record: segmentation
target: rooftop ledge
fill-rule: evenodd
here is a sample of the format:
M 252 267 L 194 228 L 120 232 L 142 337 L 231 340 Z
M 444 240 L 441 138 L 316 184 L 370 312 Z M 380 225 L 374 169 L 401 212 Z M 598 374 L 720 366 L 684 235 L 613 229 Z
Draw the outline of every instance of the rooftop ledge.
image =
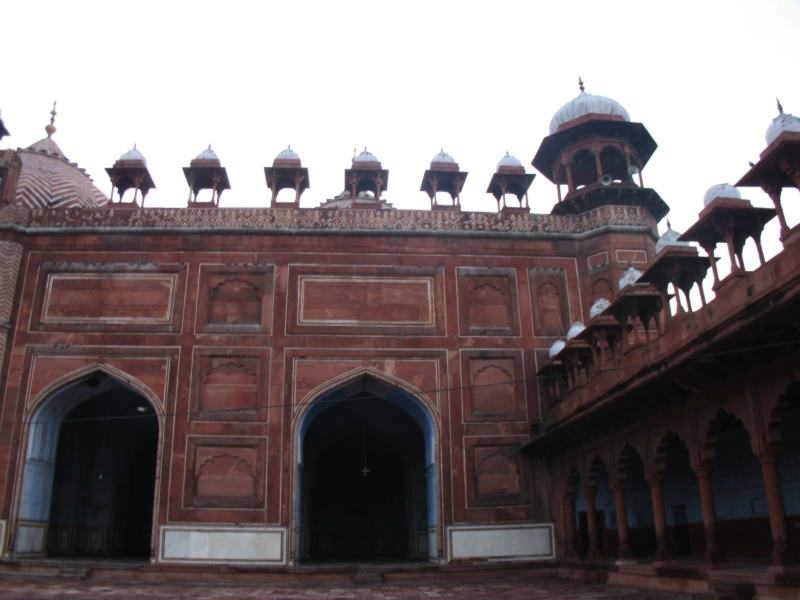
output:
M 154 233 L 213 231 L 217 233 L 317 233 L 426 235 L 486 235 L 536 237 L 540 235 L 576 236 L 605 229 L 648 232 L 656 239 L 656 222 L 647 210 L 639 207 L 605 206 L 577 215 L 566 215 L 435 211 L 421 210 L 350 210 L 263 208 L 163 208 L 123 209 L 104 208 L 32 209 L 17 205 L 9 205 L 0 209 L 0 229 L 13 229 L 27 234 L 46 233 L 75 233 L 100 230 L 104 232 L 143 230 Z

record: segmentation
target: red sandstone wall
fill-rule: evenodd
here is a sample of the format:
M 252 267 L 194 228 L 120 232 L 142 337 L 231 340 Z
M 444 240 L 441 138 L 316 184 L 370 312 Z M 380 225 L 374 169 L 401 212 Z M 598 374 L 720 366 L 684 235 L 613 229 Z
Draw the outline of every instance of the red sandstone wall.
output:
M 221 235 L 193 236 L 40 236 L 26 238 L 14 337 L 5 379 L 3 420 L 17 425 L 3 427 L 0 442 L 0 495 L 3 518 L 9 518 L 18 492 L 21 423 L 58 379 L 100 362 L 147 385 L 166 417 L 163 439 L 164 466 L 160 482 L 159 522 L 192 522 L 290 524 L 294 406 L 326 383 L 358 367 L 371 367 L 424 392 L 436 408 L 441 434 L 441 472 L 444 523 L 517 521 L 549 517 L 540 507 L 534 516 L 530 501 L 539 494 L 517 450 L 539 418 L 537 387 L 523 381 L 534 376 L 550 344 L 576 320 L 582 320 L 597 293 L 615 294 L 615 283 L 630 261 L 648 260 L 653 242 L 648 236 L 612 234 L 583 243 L 469 238 L 399 238 L 328 236 L 313 237 Z M 600 279 L 607 280 L 612 289 L 598 291 Z

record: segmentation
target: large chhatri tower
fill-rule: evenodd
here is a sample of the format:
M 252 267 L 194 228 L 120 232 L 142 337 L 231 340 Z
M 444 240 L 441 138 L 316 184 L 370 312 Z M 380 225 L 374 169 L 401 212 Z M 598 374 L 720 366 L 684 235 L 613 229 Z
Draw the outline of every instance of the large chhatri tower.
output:
M 551 120 L 549 128 L 550 135 L 543 140 L 531 164 L 558 187 L 558 203 L 553 209 L 553 214 L 577 214 L 605 205 L 637 206 L 646 208 L 658 221 L 666 215 L 669 208 L 656 192 L 643 186 L 642 171 L 658 146 L 643 125 L 631 121 L 629 114 L 621 104 L 612 99 L 587 93 L 580 79 L 580 94 L 558 110 Z
M 599 581 L 696 593 L 792 598 L 797 589 L 800 447 L 800 235 L 783 210 L 781 190 L 798 185 L 798 120 L 782 111 L 767 133 L 768 147 L 738 185 L 765 189 L 775 208 L 755 206 L 728 183 L 697 191 L 699 219 L 684 233 L 657 227 L 670 208 L 642 177 L 657 143 L 618 101 L 588 93 L 580 82 L 580 93 L 556 112 L 531 164 L 556 187 L 557 202 L 547 214 L 532 213 L 527 193 L 536 175 L 508 153 L 498 161 L 487 190 L 498 204 L 492 212 L 464 212 L 461 201 L 468 173 L 444 150 L 433 158 L 420 183 L 431 210 L 398 210 L 386 200 L 389 170 L 365 147 L 345 170 L 344 190 L 314 209 L 299 206 L 312 169 L 289 147 L 264 168 L 265 187 L 259 208 L 225 207 L 219 197 L 230 185 L 226 168 L 210 146 L 183 168 L 190 196 L 181 208 L 157 208 L 144 201 L 155 185 L 143 153 L 134 146 L 107 169 L 113 193 L 107 198 L 53 141 L 55 109 L 45 138 L 23 149 L 0 151 L 0 570 L 68 569 L 74 557 L 147 578 L 362 578 L 515 574 L 550 576 L 558 571 Z M 760 241 L 776 215 L 784 249 L 768 258 Z M 748 243 L 757 248 L 758 264 L 743 261 Z

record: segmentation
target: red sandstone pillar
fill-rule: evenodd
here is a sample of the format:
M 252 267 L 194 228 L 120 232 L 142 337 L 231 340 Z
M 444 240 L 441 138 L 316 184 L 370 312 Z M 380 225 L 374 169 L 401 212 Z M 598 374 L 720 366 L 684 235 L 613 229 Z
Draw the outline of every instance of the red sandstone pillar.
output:
M 778 457 L 776 453 L 768 452 L 760 457 L 767 499 L 770 523 L 773 541 L 773 549 L 771 555 L 771 567 L 781 567 L 797 563 L 797 558 L 788 544 L 784 502 L 780 482 L 777 463 Z
M 618 560 L 623 561 L 633 558 L 633 555 L 630 549 L 628 535 L 627 511 L 625 495 L 626 483 L 620 482 L 614 486 L 615 503 L 617 514 L 618 535 L 619 541 Z
M 589 489 L 584 493 L 586 502 L 587 512 L 587 518 L 589 545 L 587 560 L 592 561 L 602 558 L 598 545 L 598 537 L 595 500 L 597 492 L 597 489 Z
M 666 519 L 662 488 L 663 476 L 654 476 L 649 479 L 654 515 L 654 522 L 657 541 L 657 547 L 655 557 L 655 562 L 665 562 L 673 560 L 672 554 L 668 547 L 667 538 L 667 530 Z
M 782 239 L 788 236 L 790 230 L 787 224 L 781 203 L 781 197 L 782 187 L 775 185 L 762 185 L 762 189 L 768 194 L 775 207 L 780 226 L 780 238 Z
M 704 554 L 704 565 L 718 568 L 726 563 L 725 555 L 719 546 L 717 524 L 711 478 L 711 466 L 703 465 L 695 470 L 699 483 L 704 527 L 706 548 Z
M 564 497 L 564 539 L 566 551 L 566 560 L 578 560 L 579 556 L 575 548 L 575 493 L 567 493 Z

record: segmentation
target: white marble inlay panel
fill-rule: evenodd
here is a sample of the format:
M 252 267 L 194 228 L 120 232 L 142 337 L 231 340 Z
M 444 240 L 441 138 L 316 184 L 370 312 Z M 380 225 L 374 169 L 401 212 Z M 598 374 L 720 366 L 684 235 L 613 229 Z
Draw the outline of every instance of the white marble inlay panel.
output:
M 286 529 L 281 527 L 265 528 L 225 527 L 203 526 L 194 527 L 178 526 L 167 526 L 161 528 L 162 545 L 161 560 L 167 562 L 222 563 L 238 562 L 276 564 L 285 564 L 285 551 Z
M 516 559 L 535 560 L 554 559 L 553 530 L 552 524 L 519 524 L 521 525 L 475 526 L 459 526 L 448 528 L 448 535 L 450 543 L 449 553 L 451 559 L 489 558 L 512 560 Z
M 15 554 L 20 555 L 41 555 L 45 553 L 45 544 L 47 527 L 47 523 L 27 522 L 19 522 L 18 527 Z

